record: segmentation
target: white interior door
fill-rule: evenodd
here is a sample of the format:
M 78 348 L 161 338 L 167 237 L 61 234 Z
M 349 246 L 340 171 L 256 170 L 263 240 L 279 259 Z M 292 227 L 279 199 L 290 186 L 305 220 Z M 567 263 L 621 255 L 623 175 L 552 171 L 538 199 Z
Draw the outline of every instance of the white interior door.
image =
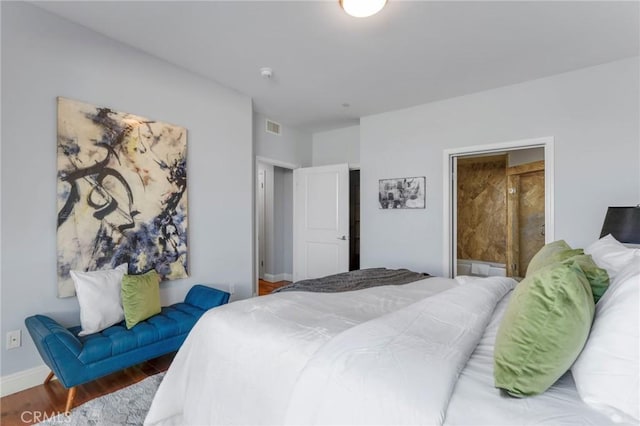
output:
M 349 170 L 347 164 L 308 168 L 301 168 L 294 170 L 293 252 L 293 281 L 311 278 L 315 278 L 348 271 L 349 265 Z

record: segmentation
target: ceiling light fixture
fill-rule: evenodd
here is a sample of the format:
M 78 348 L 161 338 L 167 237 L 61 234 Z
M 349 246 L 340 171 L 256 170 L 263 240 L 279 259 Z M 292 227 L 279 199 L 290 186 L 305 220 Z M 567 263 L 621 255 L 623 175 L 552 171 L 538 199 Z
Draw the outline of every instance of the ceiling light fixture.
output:
M 354 17 L 358 17 L 358 18 L 371 16 L 379 12 L 386 4 L 387 0 L 339 0 L 340 5 L 346 13 Z

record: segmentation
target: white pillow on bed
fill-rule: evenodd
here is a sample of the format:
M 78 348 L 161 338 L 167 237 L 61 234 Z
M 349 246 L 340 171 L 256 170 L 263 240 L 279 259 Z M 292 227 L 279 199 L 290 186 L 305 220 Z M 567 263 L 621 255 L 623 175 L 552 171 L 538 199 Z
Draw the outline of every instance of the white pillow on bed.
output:
M 632 258 L 617 274 L 602 297 L 596 305 L 595 317 L 587 343 L 571 369 L 577 389 L 584 402 L 610 416 L 613 421 L 637 423 L 640 419 L 640 411 L 639 407 L 640 393 L 640 262 Z
M 633 249 L 625 246 L 614 238 L 611 234 L 609 234 L 593 243 L 584 249 L 585 253 L 591 255 L 594 261 L 599 267 L 604 268 L 607 272 L 612 282 L 620 270 L 621 270 L 633 260 L 640 262 L 640 249 Z

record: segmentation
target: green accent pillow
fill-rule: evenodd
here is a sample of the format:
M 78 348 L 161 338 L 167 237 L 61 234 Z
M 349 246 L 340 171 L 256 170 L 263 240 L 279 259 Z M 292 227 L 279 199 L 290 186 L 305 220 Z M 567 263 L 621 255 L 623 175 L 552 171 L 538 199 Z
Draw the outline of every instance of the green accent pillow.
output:
M 574 262 L 577 263 L 584 273 L 590 285 L 594 300 L 597 303 L 607 289 L 610 283 L 609 275 L 605 269 L 599 268 L 593 260 L 591 255 L 584 254 L 571 257 L 562 263 Z
M 583 270 L 590 284 L 594 300 L 596 303 L 607 289 L 609 284 L 609 277 L 605 269 L 599 268 L 592 259 L 590 255 L 585 255 L 583 249 L 573 249 L 563 240 L 558 240 L 546 245 L 538 251 L 531 260 L 528 267 L 526 275 L 527 277 L 544 267 L 557 263 L 575 260 Z
M 573 261 L 564 263 L 557 263 L 541 269 L 527 277 L 517 285 L 509 302 L 497 334 L 494 352 L 494 374 L 495 386 L 506 390 L 509 394 L 519 397 L 534 395 L 542 393 L 567 371 L 580 353 L 588 337 L 595 310 L 593 298 L 588 280 L 577 262 Z
M 140 322 L 148 318 L 161 312 L 159 285 L 160 280 L 159 276 L 154 269 L 142 275 L 123 275 L 121 294 L 126 325 L 129 330 Z
M 530 261 L 526 273 L 526 277 L 545 267 L 555 263 L 561 262 L 575 256 L 584 254 L 583 249 L 573 249 L 563 240 L 559 240 L 547 244 L 540 249 L 533 257 Z

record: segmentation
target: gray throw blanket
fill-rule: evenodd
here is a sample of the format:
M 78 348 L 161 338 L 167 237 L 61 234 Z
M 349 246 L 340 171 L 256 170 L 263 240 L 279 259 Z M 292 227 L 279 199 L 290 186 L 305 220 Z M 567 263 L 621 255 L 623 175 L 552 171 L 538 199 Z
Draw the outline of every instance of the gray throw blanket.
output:
M 390 285 L 398 285 L 405 284 L 430 277 L 430 275 L 425 273 L 419 273 L 404 269 L 395 270 L 384 268 L 370 268 L 342 273 L 314 279 L 309 279 L 296 282 L 284 286 L 274 290 L 272 293 L 287 291 L 304 291 L 329 293 L 338 292 L 359 290 L 377 286 Z

